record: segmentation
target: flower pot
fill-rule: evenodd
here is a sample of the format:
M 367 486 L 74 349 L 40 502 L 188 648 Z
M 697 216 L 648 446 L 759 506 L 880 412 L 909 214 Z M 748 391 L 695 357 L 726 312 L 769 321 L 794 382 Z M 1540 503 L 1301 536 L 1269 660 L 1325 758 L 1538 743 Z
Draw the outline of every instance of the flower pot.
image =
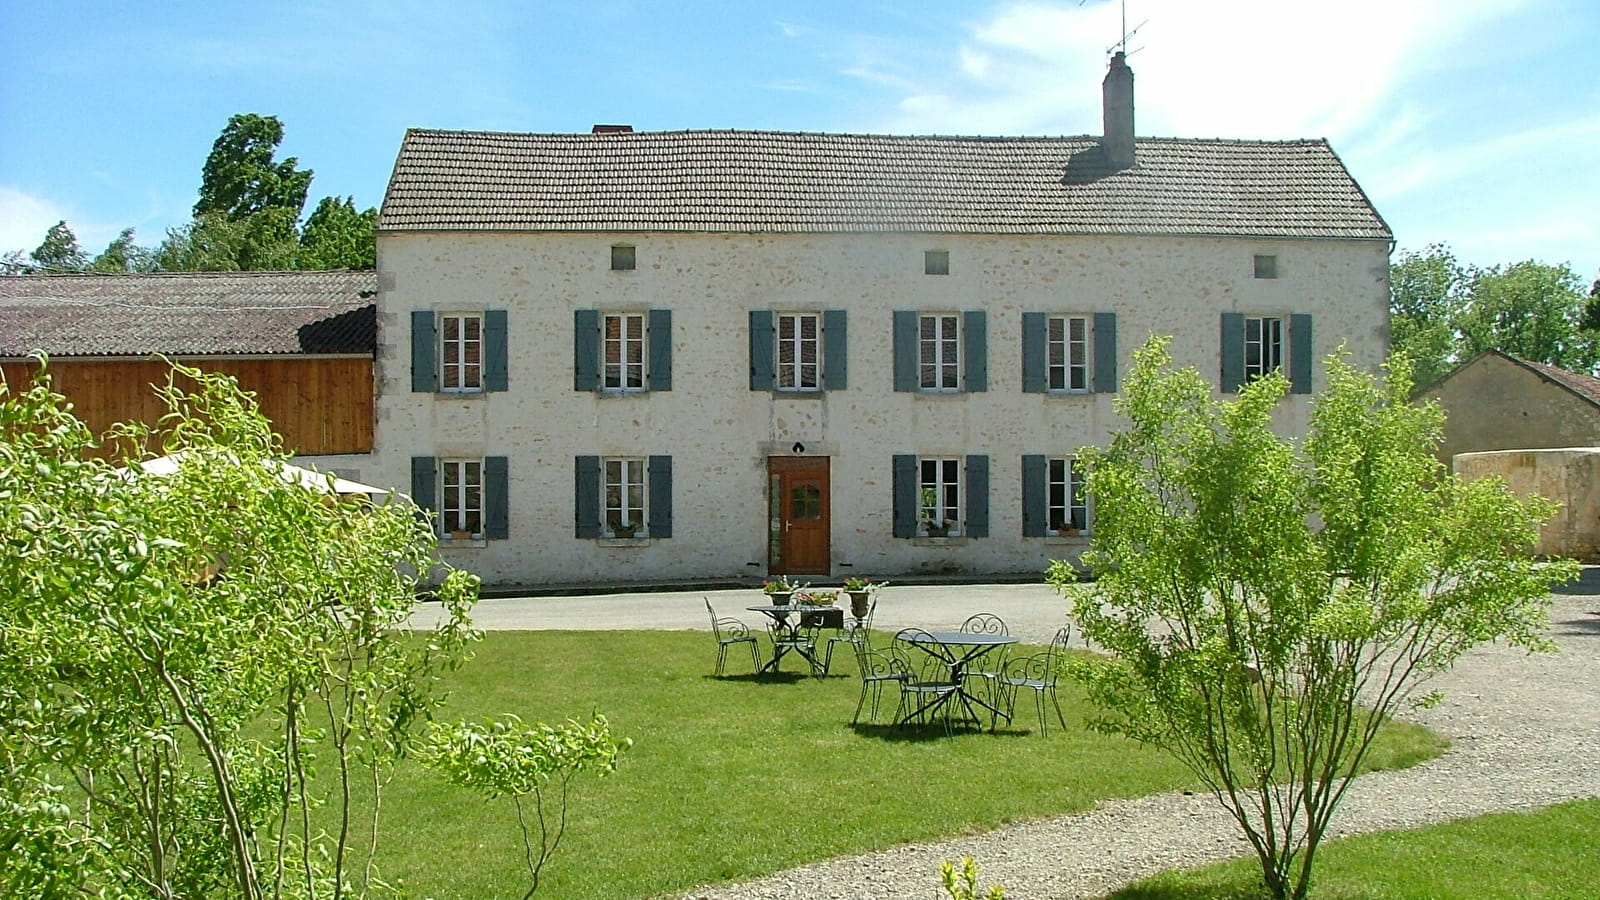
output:
M 857 619 L 864 619 L 869 611 L 870 601 L 870 591 L 864 590 L 847 592 L 850 598 L 852 616 Z
M 464 530 L 453 530 L 448 533 L 451 540 L 461 541 L 470 540 L 472 536 L 472 532 Z
M 782 606 L 790 605 L 791 601 L 792 592 L 782 592 L 774 591 L 767 594 L 771 605 Z

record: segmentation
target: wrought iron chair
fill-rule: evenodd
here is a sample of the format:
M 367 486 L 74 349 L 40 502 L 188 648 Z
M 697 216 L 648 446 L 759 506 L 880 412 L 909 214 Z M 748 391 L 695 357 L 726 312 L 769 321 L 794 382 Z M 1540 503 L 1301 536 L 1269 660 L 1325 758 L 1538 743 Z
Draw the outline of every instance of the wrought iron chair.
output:
M 901 685 L 901 701 L 897 716 L 897 724 L 906 724 L 913 718 L 925 722 L 928 711 L 937 709 L 942 711 L 944 729 L 947 735 L 951 733 L 951 706 L 961 687 L 951 674 L 956 660 L 951 652 L 922 629 L 913 627 L 898 631 L 888 653 L 907 674 Z
M 757 640 L 742 621 L 731 617 L 718 617 L 708 598 L 703 597 L 711 621 L 713 633 L 718 643 L 718 656 L 714 675 L 721 677 L 724 671 L 726 655 L 729 647 L 736 644 L 749 643 L 754 669 L 759 671 L 760 663 Z
M 902 661 L 888 654 L 871 650 L 864 641 L 852 643 L 861 679 L 861 691 L 851 723 L 856 725 L 870 692 L 873 698 L 869 714 L 870 720 L 876 721 L 884 685 L 890 683 L 900 686 L 905 684 L 908 679 L 908 673 Z M 901 704 L 897 702 L 897 714 Z
M 1066 725 L 1057 694 L 1057 681 L 1061 664 L 1064 659 L 1070 630 L 1064 626 L 1058 630 L 1046 651 L 1031 656 L 1014 658 L 1008 661 L 999 681 L 999 686 L 1004 695 L 1004 708 L 1010 713 L 1014 714 L 1017 693 L 1024 687 L 1034 691 L 1036 709 L 1039 717 L 1042 735 L 1048 735 L 1048 719 L 1045 701 L 1047 695 L 1054 708 L 1060 725 L 1064 730 Z
M 870 649 L 869 634 L 872 620 L 875 613 L 877 598 L 873 597 L 870 601 L 866 615 L 862 618 L 846 617 L 844 621 L 844 629 L 828 638 L 824 662 L 824 672 L 828 671 L 835 644 L 842 642 L 851 644 L 853 649 L 864 647 Z
M 986 696 L 991 704 L 999 706 L 999 693 L 998 684 L 1004 670 L 1009 647 L 1003 646 L 983 656 L 984 667 L 968 666 L 963 672 L 963 678 L 983 681 Z M 996 614 L 984 612 L 969 616 L 959 628 L 960 632 L 975 634 L 1010 635 L 1006 623 Z

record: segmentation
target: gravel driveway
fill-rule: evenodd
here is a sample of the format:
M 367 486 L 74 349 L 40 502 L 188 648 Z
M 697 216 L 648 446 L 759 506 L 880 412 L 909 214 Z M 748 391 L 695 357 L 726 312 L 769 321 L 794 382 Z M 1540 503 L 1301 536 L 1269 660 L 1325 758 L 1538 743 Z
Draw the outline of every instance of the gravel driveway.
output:
M 1413 717 L 1454 741 L 1441 758 L 1407 770 L 1364 775 L 1351 788 L 1334 819 L 1333 836 L 1422 825 L 1498 811 L 1532 809 L 1575 798 L 1600 796 L 1600 568 L 1589 567 L 1582 580 L 1553 595 L 1551 636 L 1561 651 L 1534 655 L 1496 645 L 1474 651 L 1432 685 L 1445 692 L 1444 702 Z M 1096 896 L 1149 873 L 1249 853 L 1233 824 L 1209 795 L 1162 794 L 1126 801 L 1109 801 L 1086 813 L 1005 827 L 985 834 L 917 844 L 807 865 L 742 884 L 703 888 L 680 896 L 686 900 L 880 900 L 939 897 L 937 870 L 940 859 L 973 855 L 982 866 L 982 884 L 1003 883 L 1009 896 L 1029 900 Z M 882 592 L 876 628 L 892 629 L 904 624 L 950 627 L 975 610 L 999 612 L 1025 640 L 1045 641 L 1062 621 L 1063 601 L 1044 585 L 891 587 Z M 701 592 L 484 602 L 475 617 L 484 628 L 705 627 Z M 761 599 L 753 591 L 707 592 L 721 614 L 744 614 L 743 607 Z

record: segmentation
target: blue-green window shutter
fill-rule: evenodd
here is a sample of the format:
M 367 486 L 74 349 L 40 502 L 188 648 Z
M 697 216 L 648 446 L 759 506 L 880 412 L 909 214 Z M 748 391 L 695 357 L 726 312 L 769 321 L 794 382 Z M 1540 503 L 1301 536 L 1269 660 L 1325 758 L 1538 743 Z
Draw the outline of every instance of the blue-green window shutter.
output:
M 1100 393 L 1115 393 L 1118 385 L 1118 363 L 1116 325 L 1116 314 L 1112 312 L 1098 312 L 1093 315 L 1093 350 L 1094 356 L 1093 391 Z
M 1236 393 L 1244 383 L 1244 317 L 1243 313 L 1225 312 L 1221 314 L 1220 335 L 1221 361 L 1220 387 L 1223 393 Z
M 775 388 L 774 333 L 774 313 L 769 310 L 750 310 L 749 315 L 749 389 L 753 391 L 770 391 Z
M 575 496 L 574 507 L 575 537 L 581 539 L 599 538 L 601 534 L 600 493 L 600 460 L 598 456 L 580 455 L 575 458 Z
M 910 454 L 895 454 L 892 458 L 892 490 L 893 536 L 897 538 L 911 538 L 916 536 L 918 507 L 917 457 Z
M 1022 533 L 1024 537 L 1045 537 L 1048 531 L 1047 486 L 1047 468 L 1046 457 L 1041 454 L 1026 454 L 1021 457 L 1022 471 Z
M 574 391 L 597 391 L 600 383 L 599 348 L 600 337 L 599 314 L 597 309 L 576 309 L 574 313 Z
M 508 458 L 504 456 L 491 456 L 484 459 L 484 533 L 487 540 L 504 540 L 509 538 Z
M 1041 312 L 1023 312 L 1022 317 L 1022 379 L 1023 391 L 1027 393 L 1043 393 L 1047 391 L 1047 315 Z
M 918 390 L 918 328 L 919 314 L 915 311 L 898 310 L 893 312 L 893 329 L 892 333 L 894 390 L 898 392 L 913 392 Z
M 412 456 L 411 461 L 411 497 L 417 507 L 436 533 L 438 528 L 437 515 L 436 460 L 431 456 Z
M 981 454 L 966 456 L 966 499 L 967 505 L 965 534 L 974 538 L 985 538 L 989 536 L 989 456 Z
M 847 311 L 840 309 L 824 311 L 822 315 L 823 337 L 823 366 L 822 387 L 827 390 L 845 390 L 848 386 L 848 362 Z
M 436 392 L 438 387 L 436 314 L 431 310 L 414 310 L 411 314 L 411 343 L 412 349 L 411 370 L 412 392 Z
M 963 335 L 962 340 L 965 366 L 963 390 L 969 392 L 987 392 L 987 358 L 986 313 L 982 310 L 969 310 L 964 313 L 962 327 Z
M 647 464 L 648 494 L 648 518 L 647 529 L 649 538 L 671 538 L 673 534 L 673 502 L 672 457 L 668 455 L 650 455 Z
M 1294 314 L 1290 316 L 1289 339 L 1289 373 L 1291 384 L 1291 394 L 1312 394 L 1313 338 L 1312 321 L 1313 317 L 1309 314 Z
M 487 310 L 484 314 L 484 386 L 486 391 L 506 391 L 508 387 L 508 316 L 506 310 Z
M 671 309 L 650 309 L 647 320 L 648 369 L 649 367 L 648 389 L 652 391 L 670 391 L 672 387 L 672 315 Z

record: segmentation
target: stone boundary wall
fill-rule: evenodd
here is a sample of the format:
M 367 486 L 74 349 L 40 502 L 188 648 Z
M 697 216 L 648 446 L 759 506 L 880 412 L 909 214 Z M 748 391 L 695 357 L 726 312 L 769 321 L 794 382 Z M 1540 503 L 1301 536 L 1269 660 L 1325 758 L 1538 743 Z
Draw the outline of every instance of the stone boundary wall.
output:
M 1493 475 L 1501 476 L 1518 496 L 1538 493 L 1560 504 L 1560 508 L 1550 522 L 1542 528 L 1536 550 L 1539 555 L 1571 557 L 1591 562 L 1600 561 L 1600 447 L 1489 451 L 1457 454 L 1452 459 L 1454 472 L 1467 481 Z

